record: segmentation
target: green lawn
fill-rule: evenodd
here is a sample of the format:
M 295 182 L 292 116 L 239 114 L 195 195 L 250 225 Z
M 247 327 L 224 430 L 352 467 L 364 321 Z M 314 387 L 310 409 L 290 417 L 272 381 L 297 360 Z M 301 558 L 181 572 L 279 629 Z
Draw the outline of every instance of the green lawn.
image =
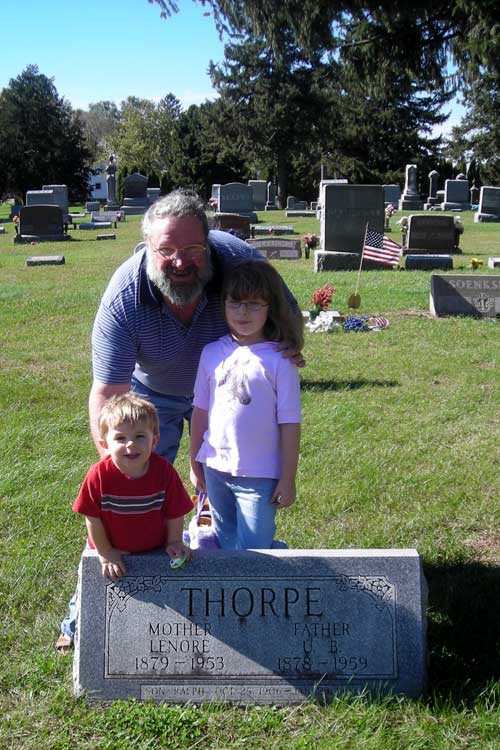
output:
M 94 232 L 71 231 L 73 242 L 25 246 L 12 244 L 13 224 L 0 237 L 0 429 L 5 453 L 0 466 L 1 553 L 0 558 L 0 748 L 31 750 L 187 748 L 345 749 L 384 750 L 392 748 L 493 750 L 500 747 L 500 455 L 499 322 L 461 318 L 432 319 L 429 314 L 429 273 L 399 270 L 361 273 L 361 314 L 386 315 L 390 328 L 378 333 L 306 334 L 306 368 L 301 372 L 304 419 L 297 503 L 279 515 L 279 536 L 298 548 L 416 547 L 422 556 L 429 585 L 429 692 L 422 700 L 369 701 L 365 697 L 341 698 L 328 707 L 309 702 L 294 708 L 187 707 L 126 703 L 97 707 L 71 697 L 71 659 L 56 657 L 53 647 L 59 623 L 75 584 L 76 569 L 85 538 L 83 523 L 70 509 L 88 466 L 97 458 L 87 428 L 86 402 L 90 383 L 90 331 L 97 304 L 114 269 L 129 256 L 140 235 L 139 217 L 130 217 L 116 229 L 116 242 L 96 242 Z M 275 262 L 304 310 L 315 287 L 330 282 L 337 290 L 333 307 L 344 313 L 356 280 L 356 272 L 313 273 L 313 259 Z M 472 256 L 481 257 L 486 270 L 488 255 L 500 255 L 500 225 L 472 223 L 472 214 L 461 214 L 465 229 L 460 242 L 465 254 L 454 257 L 455 270 L 466 271 Z M 286 219 L 284 212 L 274 212 L 268 222 L 294 224 L 298 235 L 319 229 L 315 219 Z M 26 267 L 27 255 L 65 253 L 65 266 Z M 177 467 L 187 481 L 186 440 Z M 392 219 L 393 239 L 400 239 L 395 222 L 401 211 Z M 9 213 L 3 205 L 0 220 Z

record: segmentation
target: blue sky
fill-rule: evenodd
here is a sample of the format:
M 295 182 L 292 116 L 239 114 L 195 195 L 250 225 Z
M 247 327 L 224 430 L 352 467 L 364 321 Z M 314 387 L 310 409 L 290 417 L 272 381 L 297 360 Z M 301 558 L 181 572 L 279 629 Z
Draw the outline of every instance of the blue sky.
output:
M 21 0 L 16 14 L 14 0 L 3 10 L 2 19 L 5 23 L 0 46 L 0 90 L 21 73 L 28 64 L 37 64 L 41 73 L 53 79 L 58 93 L 66 98 L 74 108 L 88 109 L 89 103 L 105 100 L 120 102 L 130 95 L 157 101 L 168 93 L 174 93 L 184 108 L 215 97 L 207 71 L 209 61 L 220 62 L 223 58 L 223 42 L 219 39 L 212 16 L 205 16 L 203 7 L 189 0 L 179 0 L 180 12 L 166 20 L 160 19 L 160 7 L 145 0 L 86 0 L 82 2 L 63 0 Z M 452 118 L 439 129 L 447 132 L 459 120 L 463 110 L 452 103 L 445 110 L 453 109 Z
M 86 0 L 82 2 L 63 0 L 21 0 L 18 7 L 15 2 L 8 2 L 2 12 L 3 30 L 0 46 L 0 90 L 21 73 L 28 64 L 37 64 L 41 73 L 52 78 L 59 94 L 67 99 L 73 107 L 86 109 L 89 103 L 104 100 L 119 102 L 130 95 L 157 100 L 171 92 L 179 99 L 184 107 L 215 97 L 206 71 L 210 60 L 217 62 L 223 60 L 223 43 L 219 40 L 212 17 L 204 16 L 203 8 L 190 0 L 181 0 L 179 13 L 165 20 L 161 20 L 159 6 L 150 4 L 145 0 Z

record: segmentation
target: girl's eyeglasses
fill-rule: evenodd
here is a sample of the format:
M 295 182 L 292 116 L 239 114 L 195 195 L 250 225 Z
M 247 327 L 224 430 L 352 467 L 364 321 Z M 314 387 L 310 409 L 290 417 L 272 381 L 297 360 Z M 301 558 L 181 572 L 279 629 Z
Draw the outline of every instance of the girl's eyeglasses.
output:
M 259 312 L 263 308 L 270 306 L 266 303 L 261 303 L 253 301 L 241 302 L 243 301 L 237 301 L 225 300 L 225 304 L 228 309 L 232 311 L 239 311 L 241 307 L 246 311 L 254 313 Z

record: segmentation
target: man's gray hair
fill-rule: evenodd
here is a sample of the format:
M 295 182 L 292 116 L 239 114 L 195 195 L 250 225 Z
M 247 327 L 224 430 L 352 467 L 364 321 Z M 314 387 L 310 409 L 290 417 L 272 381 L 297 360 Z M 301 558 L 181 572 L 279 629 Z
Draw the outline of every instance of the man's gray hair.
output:
M 148 210 L 144 216 L 142 224 L 143 236 L 146 241 L 150 235 L 153 223 L 157 220 L 169 217 L 177 217 L 194 216 L 198 218 L 202 226 L 205 238 L 208 236 L 209 229 L 208 220 L 205 211 L 205 205 L 202 199 L 193 191 L 177 189 L 156 201 Z

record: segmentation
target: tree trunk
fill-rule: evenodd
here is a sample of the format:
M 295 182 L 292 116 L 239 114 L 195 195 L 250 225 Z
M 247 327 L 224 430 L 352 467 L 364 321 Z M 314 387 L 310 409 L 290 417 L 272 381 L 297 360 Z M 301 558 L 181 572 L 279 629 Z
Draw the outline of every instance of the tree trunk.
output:
M 286 154 L 279 154 L 278 157 L 277 194 L 278 209 L 285 209 L 287 201 L 288 171 L 287 158 Z

